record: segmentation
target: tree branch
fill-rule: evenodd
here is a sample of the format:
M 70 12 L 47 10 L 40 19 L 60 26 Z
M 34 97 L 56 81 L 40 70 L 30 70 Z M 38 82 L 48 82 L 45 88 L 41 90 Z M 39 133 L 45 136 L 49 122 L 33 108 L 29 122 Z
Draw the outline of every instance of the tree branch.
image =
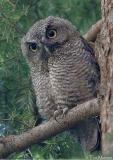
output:
M 102 20 L 98 20 L 100 21 L 97 21 L 97 23 L 93 25 L 92 26 L 89 30 L 84 36 L 84 38 L 88 41 L 96 42 L 95 41 L 97 37 L 97 35 L 100 31 L 102 26 Z
M 56 118 L 58 119 L 58 123 L 56 120 L 51 120 L 46 123 L 36 127 L 20 135 L 12 135 L 7 137 L 1 138 L 0 139 L 0 158 L 5 158 L 12 153 L 19 151 L 21 151 L 30 146 L 33 144 L 36 144 L 49 138 L 54 136 L 59 133 L 64 131 L 74 126 L 77 122 L 89 117 L 91 117 L 95 115 L 99 115 L 100 111 L 100 108 L 98 104 L 98 100 L 96 99 L 94 99 L 79 105 L 68 112 L 66 116 L 63 118 Z

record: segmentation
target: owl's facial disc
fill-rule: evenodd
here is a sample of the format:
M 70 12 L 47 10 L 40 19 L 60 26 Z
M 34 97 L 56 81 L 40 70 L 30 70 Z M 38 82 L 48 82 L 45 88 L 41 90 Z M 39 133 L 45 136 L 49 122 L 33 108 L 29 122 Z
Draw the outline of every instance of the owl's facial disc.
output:
M 42 36 L 41 43 L 42 43 L 44 47 L 46 52 L 50 55 L 52 55 L 54 50 L 58 48 L 58 46 L 59 48 L 61 44 L 60 43 L 59 41 L 58 43 L 57 36 L 57 30 L 55 29 L 50 29 L 46 31 L 45 35 Z
M 38 42 L 36 41 L 29 41 L 31 42 L 27 42 L 26 41 L 27 45 L 28 50 L 29 48 L 30 54 L 35 54 L 33 55 L 38 54 L 42 51 L 43 46 L 42 42 L 41 44 L 39 40 Z
M 27 42 L 28 47 L 29 51 L 28 54 L 29 52 L 28 57 L 30 57 L 28 58 L 33 57 L 31 58 L 36 60 L 38 58 L 40 60 L 47 60 L 49 56 L 49 51 L 47 47 L 41 43 L 39 42 L 31 41 L 33 42 Z
M 29 50 L 33 52 L 34 53 L 37 51 L 38 47 L 37 43 L 33 42 L 29 42 L 28 46 L 29 44 Z
M 67 29 L 63 28 L 63 26 L 57 24 L 51 23 L 49 25 L 49 21 L 48 24 L 45 28 L 45 31 L 42 35 L 41 39 L 41 43 L 45 46 L 46 50 L 48 49 L 48 50 L 51 54 L 52 56 L 54 53 L 54 51 L 57 51 L 55 50 L 61 47 L 67 42 L 68 38 L 68 36 Z
M 53 39 L 57 36 L 57 32 L 56 29 L 49 29 L 48 31 L 47 29 L 46 36 L 48 39 Z

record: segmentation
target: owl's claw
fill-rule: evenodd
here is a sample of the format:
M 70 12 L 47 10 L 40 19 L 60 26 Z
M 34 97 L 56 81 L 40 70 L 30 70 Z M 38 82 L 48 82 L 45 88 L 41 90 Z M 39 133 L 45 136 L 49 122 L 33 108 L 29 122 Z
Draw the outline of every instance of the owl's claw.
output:
M 62 118 L 65 117 L 65 116 L 67 113 L 69 109 L 67 108 L 69 107 L 65 107 L 63 110 Z
M 57 121 L 56 117 L 57 118 L 59 115 L 62 115 L 62 111 L 63 110 L 59 109 L 55 111 L 54 114 L 53 118 Z
M 65 115 L 66 115 L 68 111 L 68 107 L 63 108 L 59 106 L 58 106 L 56 111 L 54 112 L 54 116 L 53 116 L 56 121 L 58 120 L 56 118 L 61 115 L 61 118 L 65 117 Z

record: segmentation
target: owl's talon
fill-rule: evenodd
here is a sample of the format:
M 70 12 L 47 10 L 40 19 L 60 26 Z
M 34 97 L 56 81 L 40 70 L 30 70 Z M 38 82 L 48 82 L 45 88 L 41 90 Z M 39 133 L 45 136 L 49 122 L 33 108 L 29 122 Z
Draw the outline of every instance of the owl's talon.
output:
M 62 118 L 65 117 L 69 109 L 67 108 L 69 107 L 65 107 L 63 110 Z
M 56 118 L 60 115 L 62 114 L 62 110 L 60 108 L 58 111 L 57 109 L 54 113 L 53 119 L 54 118 L 57 122 L 57 119 Z
M 54 116 L 53 116 L 56 121 L 56 118 L 59 116 L 61 116 L 61 118 L 65 117 L 65 115 L 66 115 L 68 111 L 68 107 L 63 108 L 60 106 L 58 106 L 56 111 L 54 112 Z

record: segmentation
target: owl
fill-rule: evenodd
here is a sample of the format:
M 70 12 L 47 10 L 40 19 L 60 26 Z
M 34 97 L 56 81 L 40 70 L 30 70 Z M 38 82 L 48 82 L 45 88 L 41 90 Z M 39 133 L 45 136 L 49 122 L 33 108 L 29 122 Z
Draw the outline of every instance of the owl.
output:
M 89 100 L 96 98 L 100 81 L 100 70 L 98 65 L 94 56 L 94 51 L 88 43 L 80 34 L 76 27 L 67 20 L 57 17 L 50 16 L 37 22 L 31 27 L 27 33 L 23 38 L 21 42 L 21 46 L 23 54 L 27 61 L 30 69 L 31 77 L 35 92 L 36 93 L 37 105 L 39 107 L 39 111 L 43 119 L 48 120 L 59 115 L 64 115 L 72 108 Z M 81 145 L 84 151 L 91 151 L 96 150 L 99 146 L 99 135 L 98 120 L 95 116 L 87 119 L 76 124 L 70 131 Z

